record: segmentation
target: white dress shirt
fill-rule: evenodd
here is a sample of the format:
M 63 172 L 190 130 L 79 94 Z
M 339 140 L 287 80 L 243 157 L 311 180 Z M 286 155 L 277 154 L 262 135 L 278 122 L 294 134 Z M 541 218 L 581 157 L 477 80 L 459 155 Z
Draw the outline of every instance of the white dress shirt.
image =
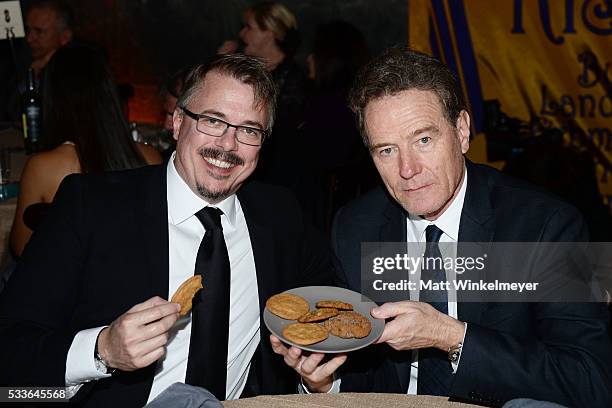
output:
M 428 225 L 435 225 L 443 232 L 439 242 L 457 243 L 458 237 L 460 220 L 464 202 L 467 185 L 467 172 L 464 167 L 464 175 L 460 189 L 448 208 L 434 221 L 428 221 L 418 216 L 409 215 L 407 219 L 407 240 L 408 246 L 407 251 L 409 256 L 416 257 L 423 255 L 426 240 L 425 231 Z M 418 350 L 412 350 L 412 356 L 410 378 L 407 394 L 417 395 L 418 370 Z M 449 284 L 448 297 L 448 315 L 457 319 L 457 305 L 456 292 L 453 287 Z M 419 301 L 419 291 L 420 269 L 411 274 L 409 280 L 416 283 L 416 290 L 410 291 L 410 300 Z M 440 246 L 443 257 L 456 257 L 456 245 Z M 336 393 L 340 392 L 341 378 L 335 378 L 328 393 Z M 449 363 L 449 368 L 454 374 L 457 370 L 461 356 L 456 363 Z M 446 270 L 447 281 L 454 279 L 455 274 L 454 270 Z M 302 381 L 298 390 L 302 393 L 311 393 Z M 415 243 L 422 243 L 419 248 L 415 248 Z M 452 250 L 452 253 L 445 253 L 444 250 Z M 467 323 L 464 330 L 464 338 L 467 328 Z
M 232 195 L 215 206 L 224 212 L 221 221 L 229 256 L 231 273 L 230 294 L 230 313 L 227 366 L 226 399 L 237 399 L 245 387 L 252 358 L 260 340 L 260 316 L 255 265 L 249 233 L 243 211 L 236 195 Z M 178 174 L 174 165 L 174 154 L 167 167 L 168 227 L 169 237 L 169 299 L 181 283 L 193 275 L 198 248 L 206 230 L 194 214 L 208 205 L 201 197 L 195 194 Z M 149 402 L 174 382 L 185 382 L 191 327 L 191 314 L 177 321 L 171 331 L 171 337 L 166 347 L 166 355 L 158 361 L 152 386 L 148 399 Z M 93 356 L 96 339 L 103 327 L 80 331 L 72 342 L 67 358 L 66 384 L 74 394 L 82 384 L 89 381 L 107 377 L 96 369 Z
M 407 221 L 407 235 L 408 251 L 411 256 L 417 256 L 422 255 L 425 247 L 426 237 L 425 230 L 430 225 L 435 225 L 443 232 L 440 238 L 439 242 L 446 243 L 456 243 L 458 239 L 460 220 L 464 202 L 467 185 L 467 172 L 464 168 L 464 175 L 460 190 L 447 209 L 434 221 L 430 221 L 415 215 L 409 215 Z M 418 371 L 418 349 L 412 351 L 412 357 L 409 386 L 407 392 L 408 394 L 417 395 Z M 449 285 L 448 296 L 448 315 L 456 319 L 458 315 L 457 310 L 457 303 L 456 292 L 453 285 Z M 419 283 L 421 270 L 419 268 L 414 274 L 410 274 L 409 280 L 416 282 L 416 289 L 410 291 L 410 300 L 419 301 Z M 440 248 L 443 258 L 449 257 L 454 259 L 456 256 L 456 245 L 442 245 Z M 450 269 L 446 271 L 447 282 L 455 279 L 455 271 Z M 459 364 L 459 360 L 457 363 L 449 364 L 449 370 L 455 373 Z M 415 249 L 414 243 L 421 243 L 420 248 L 420 254 L 411 254 Z

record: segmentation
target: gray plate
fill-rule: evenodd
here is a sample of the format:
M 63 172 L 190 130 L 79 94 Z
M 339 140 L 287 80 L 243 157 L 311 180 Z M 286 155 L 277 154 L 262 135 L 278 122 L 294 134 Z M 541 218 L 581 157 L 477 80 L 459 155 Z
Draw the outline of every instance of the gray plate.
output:
M 361 294 L 347 289 L 328 286 L 311 286 L 292 289 L 284 292 L 301 296 L 309 302 L 310 310 L 315 309 L 315 305 L 317 301 L 326 300 L 337 300 L 350 303 L 353 305 L 354 310 L 369 318 L 373 328 L 367 337 L 359 339 L 343 339 L 330 334 L 328 338 L 322 342 L 306 346 L 295 344 L 283 337 L 282 331 L 285 326 L 296 321 L 284 319 L 272 314 L 266 307 L 264 311 L 264 322 L 270 331 L 284 342 L 304 350 L 323 353 L 337 353 L 353 351 L 363 348 L 371 344 L 380 337 L 384 328 L 384 320 L 373 318 L 370 314 L 370 310 L 377 305 L 373 302 Z

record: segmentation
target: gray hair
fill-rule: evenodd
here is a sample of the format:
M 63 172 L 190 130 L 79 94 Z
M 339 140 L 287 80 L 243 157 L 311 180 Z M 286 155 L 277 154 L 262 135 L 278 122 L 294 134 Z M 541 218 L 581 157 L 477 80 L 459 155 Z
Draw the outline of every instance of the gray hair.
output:
M 445 116 L 451 125 L 454 127 L 461 111 L 466 109 L 463 95 L 453 72 L 445 65 L 431 56 L 406 48 L 393 47 L 387 50 L 364 66 L 357 75 L 349 95 L 349 103 L 351 108 L 356 114 L 359 128 L 365 145 L 369 147 L 369 139 L 366 131 L 364 113 L 368 104 L 374 100 L 386 96 L 392 96 L 403 91 L 412 90 L 432 91 L 437 95 L 442 105 Z

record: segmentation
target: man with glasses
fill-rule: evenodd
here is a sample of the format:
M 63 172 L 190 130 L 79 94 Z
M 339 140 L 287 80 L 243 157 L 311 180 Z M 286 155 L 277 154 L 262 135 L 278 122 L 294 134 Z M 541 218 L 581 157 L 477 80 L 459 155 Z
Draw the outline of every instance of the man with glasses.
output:
M 177 149 L 167 165 L 101 175 L 77 175 L 66 178 L 56 196 L 53 211 L 34 235 L 23 255 L 23 261 L 0 297 L 0 385 L 67 386 L 77 404 L 88 406 L 143 406 L 176 381 L 208 388 L 220 400 L 260 394 L 280 394 L 296 392 L 296 377 L 272 351 L 261 317 L 267 297 L 293 287 L 331 283 L 331 267 L 327 249 L 303 222 L 297 201 L 281 188 L 246 181 L 256 167 L 261 147 L 273 125 L 276 92 L 272 79 L 259 59 L 236 54 L 218 57 L 209 64 L 198 66 L 189 74 L 172 120 Z M 204 288 L 194 296 L 192 312 L 179 319 L 179 305 L 167 301 L 180 284 L 195 274 L 201 274 Z

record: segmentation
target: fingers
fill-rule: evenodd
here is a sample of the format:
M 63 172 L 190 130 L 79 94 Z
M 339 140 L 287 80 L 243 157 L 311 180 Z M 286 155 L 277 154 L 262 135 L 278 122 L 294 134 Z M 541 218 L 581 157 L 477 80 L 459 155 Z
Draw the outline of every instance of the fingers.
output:
M 374 318 L 383 319 L 387 319 L 395 317 L 400 314 L 405 313 L 411 306 L 411 304 L 416 302 L 406 301 L 400 302 L 392 302 L 386 303 L 378 307 L 376 307 L 371 310 L 371 314 Z
M 388 322 L 385 326 L 383 332 L 379 338 L 375 343 L 382 343 L 390 341 L 397 337 L 401 329 L 400 323 L 395 320 L 394 321 Z
M 174 303 L 166 302 L 165 303 L 158 305 L 133 313 L 126 317 L 128 317 L 130 321 L 137 325 L 146 325 L 171 315 L 175 315 L 178 320 L 178 313 L 180 309 L 180 305 Z
M 168 301 L 158 296 L 155 296 L 143 302 L 135 305 L 127 311 L 128 313 L 141 311 L 149 308 L 155 306 L 160 305 L 165 303 L 169 303 Z
M 347 358 L 347 354 L 339 354 L 333 358 L 328 362 L 321 367 L 320 376 L 325 377 L 332 376 L 336 372 L 340 366 L 346 362 Z

